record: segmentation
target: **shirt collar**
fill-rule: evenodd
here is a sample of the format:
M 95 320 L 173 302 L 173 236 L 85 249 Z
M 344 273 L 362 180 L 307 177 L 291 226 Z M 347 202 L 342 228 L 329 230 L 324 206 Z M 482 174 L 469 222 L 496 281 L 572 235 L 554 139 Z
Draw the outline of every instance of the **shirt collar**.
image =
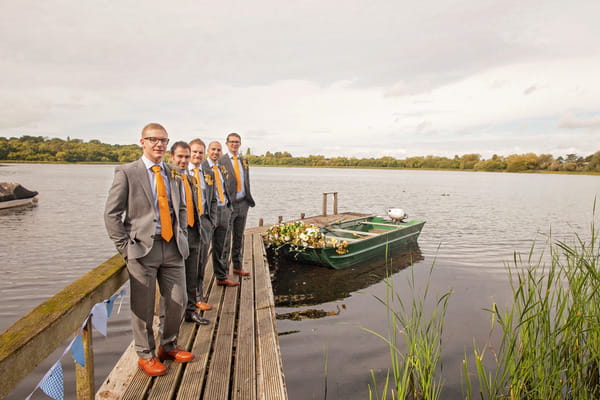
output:
M 155 165 L 160 165 L 161 169 L 162 170 L 166 169 L 165 168 L 162 160 L 157 164 L 146 158 L 143 154 L 141 158 L 145 165 L 146 169 L 150 169 Z

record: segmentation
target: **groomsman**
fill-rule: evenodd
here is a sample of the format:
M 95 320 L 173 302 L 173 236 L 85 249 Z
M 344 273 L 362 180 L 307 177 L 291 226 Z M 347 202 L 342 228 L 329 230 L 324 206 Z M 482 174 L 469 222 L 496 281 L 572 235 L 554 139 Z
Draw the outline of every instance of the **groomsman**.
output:
M 203 274 L 203 270 L 200 272 L 200 263 L 199 250 L 206 241 L 205 235 L 202 234 L 201 219 L 204 207 L 200 202 L 204 202 L 204 197 L 202 192 L 199 188 L 195 177 L 188 169 L 190 163 L 191 149 L 189 144 L 182 141 L 178 141 L 172 145 L 170 152 L 172 161 L 180 171 L 185 195 L 185 200 L 187 216 L 187 225 L 189 250 L 189 256 L 185 260 L 185 269 L 187 296 L 187 303 L 185 311 L 185 320 L 188 322 L 194 322 L 199 325 L 205 325 L 210 322 L 201 316 L 196 310 L 196 303 L 201 302 Z
M 217 200 L 214 193 L 214 175 L 211 169 L 202 167 L 202 163 L 205 155 L 205 144 L 201 139 L 197 138 L 189 142 L 191 150 L 191 161 L 189 164 L 189 174 L 194 177 L 198 194 L 198 198 L 202 198 L 202 202 L 198 202 L 198 206 L 201 214 L 200 219 L 200 225 L 202 238 L 199 249 L 199 257 L 198 276 L 197 293 L 195 299 L 195 305 L 201 311 L 206 311 L 214 308 L 204 300 L 203 286 L 203 282 L 206 264 L 207 264 L 210 244 L 212 239 L 212 232 L 217 223 Z
M 227 185 L 229 193 L 233 193 L 232 198 L 232 214 L 230 222 L 230 227 L 224 255 L 226 262 L 228 263 L 230 250 L 233 267 L 233 272 L 241 276 L 247 276 L 251 274 L 243 268 L 243 244 L 244 234 L 249 208 L 255 206 L 250 189 L 249 167 L 248 162 L 239 152 L 241 144 L 241 138 L 239 134 L 235 133 L 231 133 L 227 136 L 226 143 L 229 152 L 220 157 L 219 162 L 227 172 Z
M 224 257 L 224 250 L 226 243 L 231 214 L 231 197 L 225 183 L 227 179 L 227 172 L 224 168 L 220 166 L 218 161 L 222 154 L 222 148 L 220 142 L 214 141 L 208 145 L 208 158 L 202 163 L 203 169 L 211 169 L 214 174 L 214 192 L 217 199 L 217 222 L 212 234 L 212 255 L 213 267 L 217 284 L 221 286 L 236 286 L 240 283 L 229 280 L 227 275 L 228 271 L 227 261 Z
M 117 249 L 127 263 L 130 283 L 130 300 L 132 327 L 139 368 L 150 376 L 164 375 L 167 369 L 161 361 L 172 358 L 176 362 L 188 362 L 194 359 L 194 355 L 178 347 L 177 340 L 186 302 L 185 273 L 184 259 L 189 255 L 187 232 L 187 217 L 185 204 L 182 199 L 181 182 L 171 168 L 163 160 L 169 140 L 165 127 L 152 122 L 143 128 L 140 141 L 144 153 L 139 160 L 115 168 L 114 180 L 108 194 L 104 216 L 106 228 Z M 160 345 L 156 352 L 153 327 L 156 281 L 159 287 L 161 296 L 161 308 Z

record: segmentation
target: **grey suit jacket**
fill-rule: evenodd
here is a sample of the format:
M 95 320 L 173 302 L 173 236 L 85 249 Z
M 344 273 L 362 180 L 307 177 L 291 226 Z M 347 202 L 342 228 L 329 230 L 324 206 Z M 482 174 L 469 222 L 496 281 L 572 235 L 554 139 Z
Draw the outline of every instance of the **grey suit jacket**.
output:
M 154 195 L 144 162 L 140 159 L 131 163 L 115 167 L 114 179 L 107 198 L 104 216 L 106 228 L 117 249 L 124 258 L 141 258 L 150 252 L 154 241 L 153 236 L 156 232 L 157 218 L 154 207 Z M 174 222 L 173 227 L 174 239 L 183 258 L 188 258 L 189 250 L 187 238 L 187 218 L 185 204 L 181 199 L 183 187 L 180 177 L 172 178 L 172 169 L 164 163 L 169 182 L 171 202 L 173 208 Z
M 235 172 L 233 167 L 232 162 L 228 154 L 223 154 L 219 159 L 219 163 L 227 172 L 227 181 L 228 191 L 232 194 L 231 198 L 235 200 L 235 195 L 237 192 L 237 184 L 235 176 Z M 242 172 L 244 175 L 244 181 L 245 197 L 251 207 L 255 207 L 255 203 L 252 196 L 250 188 L 250 184 L 249 169 L 247 160 L 243 156 L 238 156 L 243 165 Z
M 216 223 L 217 214 L 217 201 L 214 188 L 214 174 L 210 167 L 205 167 L 205 163 L 201 165 L 202 171 L 200 177 L 204 182 L 205 188 L 206 188 L 205 192 L 207 207 L 204 211 L 207 215 L 214 227 Z M 198 202 L 197 189 L 198 185 L 201 185 L 201 182 L 197 182 L 194 175 L 190 175 L 191 178 L 194 185 L 194 201 L 197 208 Z M 193 170 L 189 172 L 193 174 Z
M 228 201 L 228 207 L 232 207 L 232 200 L 236 197 L 232 197 L 232 196 L 227 183 L 228 179 L 228 173 L 226 169 L 219 163 L 217 163 L 218 165 L 224 180 L 223 185 L 224 192 L 225 196 Z M 212 175 L 213 182 L 215 182 L 214 172 L 208 162 L 208 160 L 203 160 L 202 167 L 203 171 L 209 171 Z M 217 194 L 216 191 L 216 182 L 213 186 L 213 195 L 215 199 L 215 205 L 216 203 Z M 214 214 L 216 216 L 216 210 Z

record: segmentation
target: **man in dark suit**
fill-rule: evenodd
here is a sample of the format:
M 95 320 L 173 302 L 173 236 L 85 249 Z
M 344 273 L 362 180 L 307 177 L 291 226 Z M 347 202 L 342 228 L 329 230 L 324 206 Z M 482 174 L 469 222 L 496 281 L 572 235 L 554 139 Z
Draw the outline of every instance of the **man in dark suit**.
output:
M 249 166 L 247 160 L 239 154 L 241 143 L 241 138 L 239 134 L 235 133 L 230 133 L 227 137 L 226 144 L 229 151 L 219 159 L 219 162 L 227 172 L 228 177 L 227 182 L 229 193 L 233 193 L 232 198 L 233 213 L 231 217 L 228 238 L 225 248 L 225 259 L 228 263 L 230 251 L 233 268 L 233 272 L 241 276 L 248 276 L 249 272 L 243 269 L 243 244 L 244 234 L 249 208 L 255 206 L 250 187 Z
M 228 265 L 224 255 L 224 250 L 227 238 L 231 214 L 231 196 L 226 185 L 227 177 L 227 171 L 219 165 L 218 161 L 222 153 L 222 148 L 219 142 L 214 141 L 209 143 L 208 152 L 208 158 L 201 164 L 204 170 L 212 170 L 214 174 L 214 194 L 217 200 L 217 221 L 212 233 L 212 255 L 213 267 L 217 284 L 221 286 L 238 286 L 240 282 L 235 282 L 229 279 L 227 275 L 228 271 Z
M 202 199 L 202 203 L 198 202 L 198 210 L 201 212 L 200 221 L 201 234 L 202 238 L 199 249 L 198 281 L 197 286 L 197 291 L 195 299 L 195 306 L 201 311 L 208 311 L 213 307 L 204 300 L 203 286 L 203 282 L 206 264 L 208 260 L 209 249 L 212 237 L 212 232 L 217 223 L 217 201 L 213 190 L 214 180 L 213 171 L 202 167 L 205 153 L 205 144 L 201 139 L 197 138 L 189 142 L 191 153 L 191 161 L 188 166 L 189 170 L 189 175 L 193 176 L 196 184 L 197 197 Z
M 166 130 L 160 124 L 150 123 L 143 128 L 140 142 L 144 155 L 138 160 L 115 168 L 114 179 L 108 195 L 104 217 L 108 234 L 127 263 L 129 275 L 132 326 L 139 367 L 150 377 L 166 374 L 166 366 L 160 361 L 173 358 L 176 362 L 188 362 L 194 359 L 194 355 L 177 347 L 177 339 L 186 301 L 184 258 L 188 258 L 187 221 L 185 204 L 182 200 L 181 176 L 162 161 L 169 140 Z M 160 345 L 156 352 L 153 327 L 156 281 L 161 292 L 161 331 Z
M 193 322 L 199 325 L 205 325 L 210 322 L 201 316 L 196 310 L 197 305 L 202 299 L 203 270 L 200 272 L 200 250 L 206 241 L 206 237 L 202 232 L 201 216 L 206 208 L 204 204 L 205 197 L 199 188 L 195 178 L 188 168 L 190 163 L 191 151 L 190 145 L 186 142 L 182 141 L 178 141 L 172 145 L 170 152 L 171 160 L 180 171 L 185 194 L 185 198 L 187 217 L 187 229 L 188 235 L 189 255 L 185 260 L 185 269 L 187 296 L 187 302 L 184 319 L 188 322 Z

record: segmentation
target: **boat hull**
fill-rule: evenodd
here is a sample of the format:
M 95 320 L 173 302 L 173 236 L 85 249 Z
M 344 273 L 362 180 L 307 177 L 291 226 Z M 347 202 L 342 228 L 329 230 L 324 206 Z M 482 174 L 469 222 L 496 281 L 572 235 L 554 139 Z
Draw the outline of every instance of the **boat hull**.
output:
M 338 251 L 336 247 L 314 248 L 305 248 L 299 251 L 289 246 L 285 246 L 279 251 L 286 256 L 300 262 L 314 264 L 339 269 L 351 268 L 378 257 L 383 258 L 395 249 L 417 242 L 418 237 L 425 222 L 421 221 L 412 221 L 393 223 L 380 217 L 366 217 L 330 225 L 324 228 L 323 231 L 328 239 L 335 238 L 339 242 L 347 240 L 347 252 Z
M 0 209 L 4 209 L 20 207 L 28 206 L 32 204 L 37 202 L 37 197 L 33 197 L 31 198 L 23 199 L 19 199 L 4 201 L 0 202 Z

